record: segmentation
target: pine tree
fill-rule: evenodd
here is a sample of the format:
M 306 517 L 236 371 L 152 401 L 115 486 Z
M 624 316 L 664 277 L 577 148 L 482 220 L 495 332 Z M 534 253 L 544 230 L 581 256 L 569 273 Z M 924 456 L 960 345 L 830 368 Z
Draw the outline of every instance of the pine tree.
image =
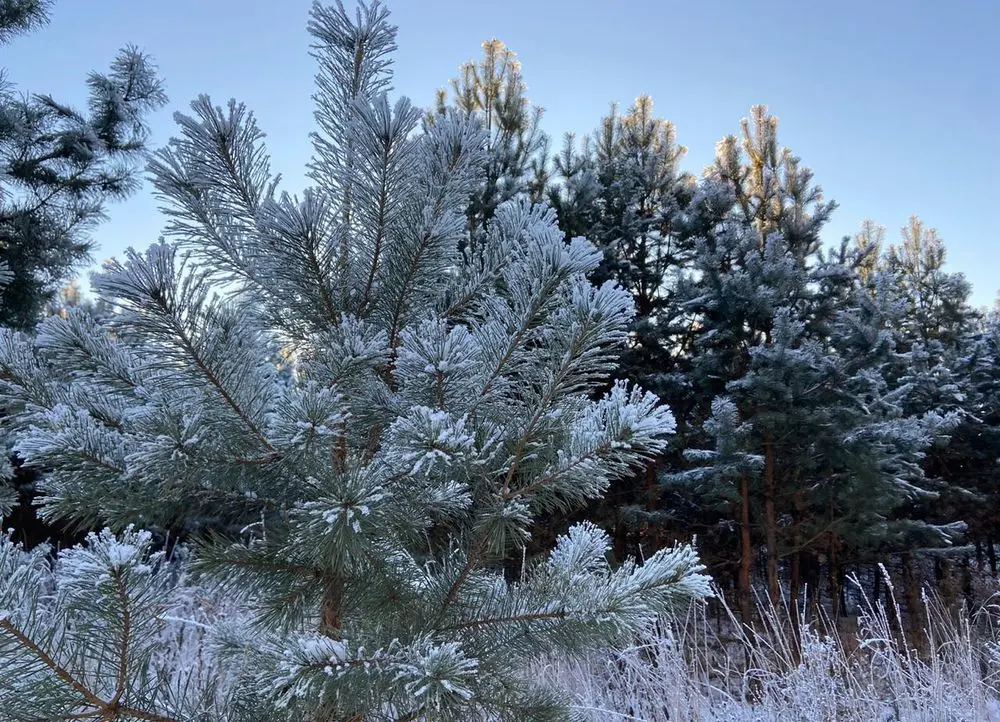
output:
M 962 494 L 956 501 L 956 516 L 968 522 L 970 536 L 976 547 L 979 566 L 983 567 L 983 552 L 985 548 L 993 575 L 997 574 L 994 546 L 996 542 L 996 521 L 1000 508 L 1000 313 L 992 311 L 981 320 L 975 332 L 966 342 L 958 370 L 967 380 L 965 388 L 968 392 L 962 422 L 954 432 L 947 453 L 940 466 L 954 486 L 971 494 Z
M 679 163 L 687 149 L 677 144 L 674 126 L 670 121 L 655 116 L 653 102 L 649 96 L 640 96 L 624 114 L 613 107 L 591 139 L 586 139 L 578 152 L 571 136 L 566 138 L 562 152 L 554 160 L 556 181 L 549 194 L 568 236 L 587 234 L 602 250 L 605 258 L 594 276 L 595 283 L 613 279 L 633 295 L 640 319 L 651 318 L 664 305 L 669 291 L 663 284 L 668 270 L 680 263 L 684 248 L 679 239 L 681 209 L 690 196 L 693 179 L 679 171 Z
M 736 404 L 728 397 L 720 396 L 712 399 L 711 414 L 703 426 L 705 434 L 713 441 L 713 448 L 705 449 L 693 448 L 685 449 L 684 456 L 691 466 L 686 469 L 662 475 L 661 482 L 689 487 L 708 507 L 720 502 L 721 508 L 715 510 L 720 518 L 725 518 L 730 510 L 736 510 L 739 533 L 740 564 L 737 573 L 738 607 L 742 620 L 752 620 L 753 600 L 751 596 L 752 584 L 751 578 L 754 542 L 750 519 L 750 489 L 752 480 L 759 476 L 764 460 L 762 456 L 748 451 L 752 446 L 750 425 L 742 421 Z
M 752 430 L 745 451 L 763 459 L 759 480 L 741 475 L 742 492 L 732 509 L 742 535 L 753 517 L 763 516 L 763 523 L 754 519 L 755 528 L 763 528 L 768 560 L 769 592 L 777 595 L 779 546 L 777 520 L 784 491 L 777 488 L 778 479 L 787 477 L 779 447 L 785 430 L 795 424 L 793 400 L 809 386 L 805 379 L 814 372 L 814 347 L 807 343 L 804 322 L 815 297 L 808 268 L 817 262 L 820 229 L 832 209 L 810 183 L 810 174 L 788 150 L 778 147 L 777 120 L 757 105 L 750 121 L 744 121 L 742 146 L 734 135 L 719 142 L 715 164 L 708 170 L 689 215 L 706 217 L 710 222 L 692 221 L 702 234 L 695 238 L 692 262 L 682 270 L 676 284 L 676 301 L 691 332 L 684 348 L 689 356 L 684 383 L 694 400 L 689 407 L 688 442 L 697 447 L 702 443 L 697 434 L 704 420 L 710 418 L 712 399 L 730 397 L 740 419 Z M 742 607 L 752 593 L 747 587 L 752 548 L 741 540 L 738 581 Z M 728 498 L 727 483 L 715 493 Z M 685 478 L 671 473 L 666 481 Z
M 947 414 L 950 426 L 929 451 L 923 465 L 936 490 L 933 500 L 914 504 L 907 514 L 918 523 L 897 546 L 904 549 L 902 557 L 906 596 L 919 624 L 921 611 L 919 558 L 932 556 L 939 573 L 950 564 L 945 555 L 928 551 L 941 546 L 939 540 L 928 541 L 922 532 L 928 527 L 947 527 L 956 540 L 966 530 L 964 520 L 977 517 L 974 500 L 979 496 L 973 489 L 988 489 L 992 463 L 983 465 L 981 455 L 995 444 L 988 422 L 984 424 L 981 415 L 983 398 L 974 379 L 984 370 L 982 364 L 990 355 L 988 346 L 982 346 L 983 337 L 975 338 L 982 319 L 967 303 L 971 288 L 963 275 L 945 270 L 946 248 L 938 233 L 914 216 L 901 231 L 902 242 L 883 251 L 878 264 L 886 281 L 886 293 L 896 305 L 893 320 L 898 349 L 897 359 L 885 371 L 901 407 L 910 415 Z M 982 469 L 983 475 L 968 472 L 970 463 Z M 918 558 L 911 549 L 925 550 Z
M 0 324 L 28 329 L 39 320 L 73 270 L 87 260 L 91 244 L 88 234 L 103 217 L 107 202 L 127 197 L 137 187 L 136 170 L 144 153 L 147 133 L 145 118 L 166 101 L 152 61 L 133 47 L 120 51 L 107 74 L 91 73 L 86 82 L 91 90 L 86 114 L 44 95 L 22 95 L 6 79 L 0 77 L 0 263 L 10 274 L 0 286 Z M 7 521 L 29 542 L 57 531 L 38 526 L 31 503 L 37 474 L 23 468 L 15 457 L 0 475 L 1 496 L 10 504 L 19 500 L 19 511 Z M 38 0 L 0 1 L 0 43 L 10 42 L 16 35 L 44 25 L 52 3 Z
M 901 229 L 902 242 L 898 245 L 892 245 L 886 250 L 883 266 L 895 279 L 898 298 L 905 304 L 901 335 L 910 342 L 936 342 L 947 348 L 955 348 L 974 321 L 974 316 L 967 302 L 972 289 L 962 274 L 947 272 L 944 267 L 946 259 L 946 248 L 936 229 L 926 227 L 919 217 L 913 215 L 906 226 Z
M 202 96 L 179 121 L 180 136 L 152 162 L 153 181 L 171 219 L 167 240 L 109 265 L 93 284 L 120 311 L 101 320 L 78 308 L 45 320 L 34 338 L 5 330 L 0 337 L 0 398 L 14 413 L 10 439 L 29 463 L 53 469 L 43 481 L 43 515 L 112 527 L 59 561 L 55 596 L 45 599 L 39 557 L 0 541 L 0 701 L 15 718 L 203 719 L 212 690 L 201 678 L 182 685 L 150 672 L 151 637 L 146 634 L 165 591 L 165 561 L 130 524 L 194 533 L 210 528 L 192 563 L 245 613 L 215 631 L 213 650 L 229 662 L 215 680 L 228 683 L 224 720 L 567 719 L 568 711 L 558 691 L 540 687 L 523 674 L 531 660 L 625 642 L 676 604 L 709 592 L 692 549 L 678 546 L 612 568 L 607 535 L 591 524 L 576 525 L 544 558 L 505 578 L 504 562 L 519 557 L 536 514 L 578 507 L 602 494 L 610 482 L 664 449 L 673 427 L 672 415 L 650 394 L 607 379 L 634 312 L 627 292 L 586 281 L 602 254 L 582 238 L 566 243 L 552 211 L 520 200 L 499 205 L 480 248 L 461 255 L 470 196 L 482 187 L 484 135 L 475 117 L 447 111 L 418 131 L 420 116 L 404 98 L 391 104 L 386 96 L 395 29 L 377 2 L 350 19 L 343 7 L 314 6 L 310 28 L 321 65 L 317 117 L 315 185 L 298 198 L 279 192 L 253 114 L 235 101 L 221 109 Z M 291 373 L 277 373 L 276 348 L 288 359 Z
M 852 250 L 848 244 L 824 253 L 819 232 L 832 210 L 797 159 L 777 143 L 777 120 L 758 106 L 743 126 L 743 142 L 729 136 L 718 145 L 717 158 L 691 208 L 727 208 L 719 222 L 702 223 L 692 263 L 678 277 L 675 296 L 691 327 L 687 383 L 693 398 L 687 443 L 696 448 L 727 446 L 760 463 L 758 473 L 708 452 L 687 451 L 692 468 L 665 475 L 663 480 L 718 503 L 720 523 L 728 508 L 731 527 L 741 531 L 737 581 L 741 607 L 747 613 L 755 544 L 765 547 L 767 588 L 772 599 L 781 595 L 782 559 L 787 559 L 792 603 L 796 603 L 802 581 L 816 591 L 819 553 L 826 557 L 833 614 L 839 613 L 844 563 L 910 524 L 925 530 L 928 537 L 947 536 L 953 529 L 933 528 L 901 515 L 900 508 L 930 495 L 921 465 L 925 449 L 946 430 L 952 420 L 932 413 L 916 414 L 900 404 L 898 394 L 884 375 L 898 357 L 893 334 L 891 308 L 864 290 L 862 278 L 871 277 L 871 248 Z M 733 423 L 714 422 L 719 398 L 732 406 Z M 703 426 L 708 438 L 698 436 Z
M 614 106 L 591 137 L 585 137 L 578 149 L 573 136 L 566 136 L 562 150 L 553 160 L 553 172 L 547 196 L 567 237 L 583 235 L 593 240 L 603 252 L 602 263 L 590 277 L 596 283 L 614 280 L 632 295 L 637 311 L 621 361 L 624 375 L 678 404 L 680 424 L 686 421 L 684 393 L 676 384 L 683 328 L 682 313 L 674 298 L 673 278 L 690 257 L 693 235 L 700 230 L 688 223 L 688 208 L 695 190 L 694 179 L 680 171 L 679 163 L 687 149 L 677 144 L 673 123 L 655 115 L 652 98 L 642 95 L 623 113 Z M 676 527 L 676 519 L 664 512 L 660 499 L 662 487 L 656 483 L 655 467 L 666 461 L 662 458 L 631 478 L 618 482 L 604 507 L 594 511 L 615 531 L 617 554 L 638 542 L 657 546 L 669 527 Z M 677 456 L 679 449 L 674 447 L 667 457 Z
M 444 90 L 438 91 L 437 104 L 439 113 L 450 107 L 478 118 L 483 126 L 486 154 L 483 178 L 470 203 L 468 211 L 470 231 L 473 244 L 495 213 L 498 206 L 508 200 L 533 194 L 538 201 L 539 192 L 531 188 L 544 184 L 544 178 L 534 177 L 542 168 L 535 163 L 548 142 L 540 128 L 542 108 L 532 105 L 526 96 L 527 88 L 516 54 L 495 38 L 483 43 L 483 56 L 478 62 L 470 61 L 461 66 L 461 75 L 451 82 L 452 98 Z
M 164 91 L 150 58 L 132 46 L 119 52 L 107 74 L 92 72 L 86 80 L 90 93 L 87 113 L 73 109 L 47 95 L 21 95 L 5 80 L 0 79 L 0 262 L 5 262 L 13 275 L 0 296 L 0 324 L 28 329 L 37 321 L 43 308 L 76 267 L 87 260 L 92 244 L 87 235 L 103 217 L 106 203 L 126 197 L 136 190 L 138 164 L 143 158 L 147 136 L 146 117 L 165 103 Z M 5 0 L 0 3 L 0 42 L 7 43 L 17 34 L 44 24 L 51 3 L 40 0 Z

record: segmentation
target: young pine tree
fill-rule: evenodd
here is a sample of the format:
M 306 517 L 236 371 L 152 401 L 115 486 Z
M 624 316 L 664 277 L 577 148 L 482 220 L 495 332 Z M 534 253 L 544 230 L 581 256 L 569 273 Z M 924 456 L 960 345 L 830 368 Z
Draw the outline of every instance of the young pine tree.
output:
M 692 178 L 678 169 L 686 148 L 677 144 L 673 123 L 655 115 L 652 98 L 642 95 L 623 113 L 613 106 L 596 131 L 577 148 L 572 136 L 566 137 L 562 150 L 553 160 L 553 171 L 548 196 L 566 236 L 585 235 L 602 250 L 602 262 L 590 277 L 597 284 L 611 279 L 631 294 L 637 311 L 621 361 L 623 374 L 662 395 L 678 391 L 674 384 L 680 348 L 674 337 L 679 309 L 673 296 L 672 278 L 689 256 L 692 237 L 684 215 L 695 186 Z M 662 516 L 654 463 L 631 478 L 620 481 L 608 497 L 609 507 L 597 512 L 615 527 L 616 547 L 620 554 L 643 535 L 645 545 L 658 545 L 665 531 L 677 520 Z
M 150 167 L 170 218 L 169 239 L 112 264 L 93 283 L 120 311 L 102 321 L 77 308 L 45 320 L 35 338 L 5 331 L 0 338 L 0 390 L 14 416 L 9 438 L 29 463 L 53 469 L 43 482 L 43 515 L 112 527 L 62 558 L 52 581 L 37 556 L 0 542 L 0 702 L 14 718 L 302 720 L 384 720 L 567 719 L 568 711 L 558 691 L 537 686 L 523 672 L 532 659 L 625 642 L 676 603 L 708 592 L 692 549 L 673 548 L 611 568 L 607 536 L 591 524 L 577 525 L 540 561 L 505 578 L 503 561 L 519 556 L 535 514 L 578 506 L 601 495 L 611 480 L 664 448 L 674 420 L 652 395 L 616 382 L 596 400 L 590 396 L 607 378 L 633 313 L 629 295 L 609 283 L 596 288 L 586 280 L 601 254 L 583 239 L 565 243 L 552 211 L 520 201 L 499 205 L 482 247 L 462 257 L 469 198 L 482 185 L 483 131 L 474 117 L 448 111 L 419 131 L 420 112 L 384 95 L 395 31 L 377 2 L 350 18 L 342 7 L 314 6 L 310 28 L 321 65 L 316 139 L 315 185 L 298 198 L 279 192 L 253 115 L 234 101 L 224 110 L 199 97 L 190 116 L 178 116 L 180 134 Z M 212 652 L 228 662 L 215 683 L 151 663 L 171 570 L 130 525 L 214 532 L 198 546 L 193 564 L 240 613 L 216 631 Z M 276 349 L 291 365 L 291 373 L 277 373 Z
M 71 108 L 47 95 L 26 94 L 0 74 L 0 265 L 9 271 L 5 282 L 0 282 L 0 325 L 26 329 L 34 327 L 71 273 L 89 258 L 91 230 L 103 219 L 106 203 L 128 197 L 137 187 L 137 169 L 145 151 L 148 115 L 166 102 L 162 85 L 149 58 L 134 48 L 121 50 L 106 74 L 92 72 L 87 79 L 89 94 L 86 112 Z M 20 499 L 18 512 L 7 520 L 25 540 L 60 534 L 58 530 L 37 524 L 32 506 L 36 474 L 21 467 L 19 459 L 12 459 L 16 474 L 5 457 L 0 463 L 8 472 L 0 472 L 0 496 L 12 503 Z M 52 3 L 48 0 L 0 0 L 0 46 L 12 41 L 17 35 L 44 25 Z M 0 424 L 6 423 L 4 407 L 0 403 Z
M 895 304 L 893 322 L 898 348 L 895 360 L 885 371 L 900 406 L 911 416 L 946 413 L 953 423 L 930 450 L 923 465 L 936 487 L 933 503 L 914 504 L 908 515 L 921 522 L 904 540 L 902 559 L 908 607 L 922 613 L 920 557 L 934 556 L 939 572 L 950 563 L 944 554 L 913 554 L 911 550 L 932 548 L 941 544 L 929 543 L 920 532 L 929 525 L 953 522 L 954 531 L 962 531 L 965 525 L 958 520 L 976 518 L 986 498 L 973 489 L 988 490 L 993 469 L 991 463 L 983 464 L 983 458 L 996 445 L 983 406 L 978 382 L 991 354 L 986 336 L 977 337 L 982 318 L 967 304 L 971 288 L 963 275 L 945 270 L 946 247 L 937 232 L 914 215 L 901 230 L 901 244 L 888 246 L 877 263 L 886 281 L 886 294 Z
M 977 331 L 967 342 L 958 368 L 967 382 L 968 396 L 964 405 L 966 412 L 961 423 L 953 435 L 944 460 L 950 482 L 960 489 L 972 491 L 970 495 L 963 495 L 959 502 L 959 516 L 968 522 L 970 535 L 976 546 L 979 566 L 984 566 L 983 553 L 985 549 L 993 575 L 998 574 L 994 546 L 997 540 L 997 517 L 1000 512 L 1000 312 L 993 310 L 980 321 Z

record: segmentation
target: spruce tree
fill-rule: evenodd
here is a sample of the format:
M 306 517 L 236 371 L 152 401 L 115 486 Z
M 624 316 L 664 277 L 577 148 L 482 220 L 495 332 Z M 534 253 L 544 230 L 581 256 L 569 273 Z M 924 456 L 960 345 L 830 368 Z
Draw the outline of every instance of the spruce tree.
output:
M 565 242 L 551 210 L 519 200 L 498 205 L 482 245 L 462 255 L 470 196 L 482 189 L 485 141 L 478 118 L 448 110 L 419 130 L 420 114 L 406 101 L 386 98 L 395 30 L 378 2 L 350 17 L 343 7 L 314 6 L 310 27 L 320 65 L 316 144 L 313 186 L 297 198 L 279 191 L 253 114 L 237 102 L 220 109 L 202 96 L 178 119 L 180 134 L 151 164 L 154 183 L 171 219 L 166 240 L 109 264 L 93 285 L 118 311 L 102 319 L 76 308 L 44 320 L 35 338 L 6 330 L 0 334 L 0 399 L 14 414 L 5 431 L 28 463 L 51 469 L 43 481 L 42 515 L 111 527 L 61 558 L 52 579 L 39 556 L 0 539 L 0 703 L 16 719 L 274 720 L 568 719 L 560 691 L 538 686 L 524 673 L 531 660 L 627 642 L 675 605 L 709 592 L 693 550 L 677 546 L 612 568 L 607 535 L 591 524 L 577 525 L 542 559 L 505 576 L 505 560 L 519 558 L 536 514 L 577 507 L 602 495 L 610 482 L 664 449 L 673 427 L 672 415 L 651 394 L 608 378 L 634 312 L 626 291 L 586 281 L 602 254 L 583 239 Z M 151 631 L 174 584 L 171 566 L 131 524 L 192 534 L 211 529 L 194 551 L 193 566 L 237 612 L 214 631 L 211 652 L 225 662 L 213 680 L 153 662 L 157 641 Z
M 131 46 L 119 52 L 107 74 L 92 72 L 88 77 L 89 99 L 86 113 L 70 107 L 45 94 L 23 95 L 5 79 L 0 79 L 0 262 L 4 262 L 13 276 L 0 294 L 0 324 L 22 328 L 31 327 L 58 288 L 80 264 L 87 260 L 92 244 L 88 234 L 103 217 L 106 203 L 126 197 L 137 189 L 137 168 L 143 157 L 148 133 L 146 117 L 165 103 L 164 91 L 149 57 Z M 15 35 L 45 24 L 51 3 L 40 0 L 3 0 L 0 4 L 0 43 L 8 43 Z

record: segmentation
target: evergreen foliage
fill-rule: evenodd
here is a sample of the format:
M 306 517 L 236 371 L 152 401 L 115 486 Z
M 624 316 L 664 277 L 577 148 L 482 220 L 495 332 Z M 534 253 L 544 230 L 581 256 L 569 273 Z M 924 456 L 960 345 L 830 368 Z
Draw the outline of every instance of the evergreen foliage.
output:
M 446 91 L 439 90 L 437 98 L 437 112 L 442 115 L 450 107 L 479 119 L 484 132 L 483 138 L 485 153 L 482 176 L 469 204 L 468 213 L 471 243 L 476 244 L 501 203 L 517 198 L 530 196 L 539 201 L 545 178 L 532 177 L 532 173 L 539 171 L 538 155 L 544 152 L 547 141 L 539 126 L 543 108 L 531 105 L 526 95 L 527 89 L 516 54 L 495 37 L 482 44 L 483 54 L 478 62 L 470 61 L 462 64 L 460 76 L 451 82 L 452 94 L 450 100 Z
M 834 209 L 801 161 L 778 141 L 778 118 L 756 105 L 699 178 L 680 169 L 686 150 L 646 95 L 608 114 L 579 144 L 571 134 L 551 159 L 515 53 L 493 38 L 426 113 L 389 96 L 396 31 L 380 1 L 349 12 L 339 3 L 313 6 L 309 27 L 317 74 L 311 186 L 297 197 L 281 190 L 252 112 L 234 100 L 223 108 L 200 96 L 149 168 L 169 222 L 164 241 L 109 264 L 94 281 L 95 303 L 48 284 L 21 327 L 48 313 L 35 332 L 0 330 L 1 439 L 41 478 L 39 513 L 49 522 L 103 530 L 64 554 L 17 545 L 17 531 L 0 538 L 0 717 L 159 720 L 566 719 L 568 700 L 524 671 L 538 659 L 577 660 L 648 635 L 663 613 L 710 592 L 692 538 L 742 618 L 747 665 L 759 659 L 762 627 L 782 636 L 781 654 L 795 677 L 822 647 L 806 618 L 823 602 L 835 626 L 867 602 L 883 622 L 867 653 L 892 637 L 909 664 L 929 650 L 922 630 L 958 610 L 953 563 L 961 561 L 964 600 L 973 605 L 970 555 L 997 574 L 995 525 L 1000 489 L 1000 315 L 970 308 L 966 278 L 947 269 L 945 242 L 914 215 L 894 246 L 873 220 L 837 245 L 821 237 Z M 149 92 L 128 111 L 98 102 L 87 120 L 43 98 L 17 100 L 54 131 L 36 151 L 40 171 L 12 202 L 51 180 L 52 212 L 97 219 L 104 200 L 127 193 L 145 134 L 141 118 L 163 100 L 147 60 L 93 85 L 97 98 L 133 70 Z M 47 2 L 0 0 L 0 42 L 44 22 Z M 23 276 L 0 244 L 0 299 L 15 298 Z M 931 561 L 945 604 L 935 612 L 922 595 Z M 752 603 L 760 588 L 791 612 L 787 623 Z M 76 166 L 78 152 L 92 136 L 103 143 L 93 165 Z M 0 514 L 17 522 L 25 504 L 0 491 Z M 76 196 L 60 186 L 74 169 L 93 187 Z M 61 238 L 85 245 L 83 219 Z M 211 614 L 198 606 L 207 597 L 222 605 Z M 43 240 L 55 224 L 30 231 Z
M 568 235 L 587 235 L 603 250 L 604 260 L 591 277 L 596 283 L 613 280 L 634 297 L 638 316 L 631 330 L 633 335 L 623 363 L 633 378 L 643 378 L 663 372 L 668 359 L 658 344 L 665 315 L 674 307 L 668 273 L 683 263 L 691 247 L 682 212 L 690 200 L 694 184 L 692 177 L 680 172 L 678 165 L 687 149 L 677 144 L 673 124 L 654 115 L 652 98 L 642 96 L 622 115 L 615 107 L 578 152 L 571 137 L 566 139 L 562 154 L 555 159 L 556 183 L 549 196 Z
M 948 497 L 926 453 L 944 444 L 964 413 L 942 364 L 928 359 L 925 336 L 940 335 L 933 343 L 957 348 L 969 325 L 962 280 L 942 273 L 943 245 L 914 220 L 902 248 L 883 253 L 884 230 L 870 222 L 852 243 L 824 251 L 820 234 L 835 205 L 824 201 L 810 171 L 777 139 L 777 119 L 759 105 L 742 124 L 742 134 L 721 140 L 715 161 L 698 181 L 677 171 L 681 153 L 669 122 L 653 117 L 651 100 L 641 97 L 625 115 L 612 112 L 579 151 L 570 136 L 554 162 L 553 182 L 548 195 L 566 233 L 592 236 L 605 253 L 594 279 L 614 279 L 633 294 L 638 311 L 621 364 L 626 375 L 656 390 L 677 414 L 679 434 L 660 460 L 663 490 L 650 488 L 650 471 L 617 484 L 612 506 L 599 509 L 604 525 L 655 549 L 667 530 L 697 532 L 709 554 L 723 550 L 721 563 L 733 570 L 744 615 L 751 613 L 753 571 L 759 546 L 766 550 L 768 589 L 776 600 L 782 577 L 789 579 L 793 602 L 804 584 L 816 593 L 822 557 L 836 614 L 846 565 L 911 548 L 954 543 L 963 526 L 954 519 L 921 511 L 927 501 L 939 505 Z
M 0 331 L 0 401 L 11 413 L 4 435 L 27 463 L 50 470 L 41 484 L 43 517 L 111 527 L 60 558 L 54 582 L 43 580 L 41 552 L 26 552 L 4 538 L 0 558 L 11 570 L 0 578 L 0 655 L 14 661 L 0 679 L 0 705 L 24 717 L 169 720 L 566 719 L 566 699 L 523 674 L 529 661 L 628 642 L 679 603 L 710 593 L 692 548 L 678 545 L 612 567 L 607 534 L 592 524 L 575 525 L 546 556 L 511 573 L 538 514 L 578 507 L 602 495 L 611 482 L 665 449 L 675 421 L 651 393 L 609 378 L 634 312 L 629 294 L 610 283 L 590 284 L 602 254 L 584 239 L 565 241 L 552 211 L 522 199 L 498 204 L 479 244 L 463 253 L 471 197 L 483 190 L 487 137 L 478 114 L 447 109 L 420 128 L 421 114 L 406 101 L 386 97 L 395 32 L 379 2 L 350 17 L 343 7 L 314 6 L 310 28 L 319 65 L 313 185 L 298 198 L 280 191 L 252 113 L 234 101 L 223 109 L 202 96 L 177 120 L 181 134 L 149 166 L 170 221 L 166 240 L 108 264 L 93 286 L 117 311 L 102 316 L 74 307 L 43 321 L 35 335 Z M 224 661 L 224 714 L 212 717 L 219 679 L 156 677 L 150 666 L 158 599 L 169 595 L 170 568 L 133 525 L 203 535 L 192 563 L 199 574 L 244 612 L 214 631 L 214 650 Z
M 0 78 L 0 259 L 13 275 L 0 294 L 0 324 L 29 329 L 58 288 L 87 257 L 92 246 L 87 234 L 103 217 L 106 203 L 126 197 L 137 189 L 136 169 L 144 154 L 147 135 L 146 117 L 165 103 L 165 95 L 151 58 L 132 46 L 120 51 L 106 74 L 92 72 L 87 79 L 89 94 L 87 112 L 76 110 L 47 95 L 22 95 L 4 78 Z M 51 3 L 38 0 L 3 0 L 0 4 L 0 43 L 9 42 L 15 35 L 45 24 Z
M 685 322 L 675 296 L 675 272 L 689 261 L 697 228 L 686 212 L 696 190 L 694 178 L 680 171 L 679 164 L 687 149 L 677 144 L 673 124 L 655 115 L 652 98 L 641 96 L 623 113 L 613 106 L 596 131 L 578 146 L 572 135 L 565 137 L 562 150 L 553 160 L 551 181 L 546 195 L 568 237 L 583 235 L 593 240 L 602 251 L 602 262 L 590 277 L 596 283 L 612 280 L 629 292 L 638 308 L 620 364 L 625 375 L 665 398 L 669 396 L 679 424 L 678 440 L 685 437 L 687 399 L 677 386 L 682 353 L 677 353 Z M 664 508 L 654 466 L 674 463 L 679 457 L 679 445 L 675 443 L 661 459 L 647 465 L 643 475 L 618 481 L 604 504 L 593 510 L 614 532 L 619 559 L 634 543 L 638 530 L 644 527 L 652 536 L 646 542 L 658 546 L 658 532 L 677 523 L 676 510 Z
M 961 525 L 926 523 L 906 510 L 938 494 L 923 468 L 926 450 L 951 431 L 958 419 L 952 410 L 940 404 L 918 408 L 906 402 L 920 381 L 911 375 L 919 368 L 900 341 L 894 302 L 864 290 L 863 277 L 874 287 L 891 283 L 891 277 L 870 274 L 870 249 L 852 251 L 848 245 L 823 253 L 819 233 L 834 206 L 823 202 L 819 188 L 811 185 L 811 175 L 788 150 L 777 145 L 777 120 L 758 106 L 743 127 L 742 150 L 733 136 L 720 142 L 716 163 L 703 183 L 716 185 L 715 197 L 731 199 L 732 209 L 717 232 L 698 239 L 695 259 L 679 286 L 679 304 L 690 313 L 697 328 L 692 345 L 691 385 L 702 404 L 721 394 L 735 404 L 740 422 L 749 428 L 741 447 L 763 458 L 759 477 L 741 473 L 742 494 L 733 507 L 742 534 L 739 582 L 743 611 L 748 609 L 753 546 L 747 523 L 758 529 L 766 552 L 768 589 L 773 600 L 780 596 L 781 559 L 789 558 L 789 584 L 793 603 L 803 582 L 814 591 L 818 586 L 816 555 L 821 551 L 826 560 L 834 617 L 839 612 L 845 559 L 867 558 L 871 552 L 950 543 Z M 724 484 L 722 497 L 735 501 L 731 483 Z M 911 376 L 894 377 L 901 363 Z

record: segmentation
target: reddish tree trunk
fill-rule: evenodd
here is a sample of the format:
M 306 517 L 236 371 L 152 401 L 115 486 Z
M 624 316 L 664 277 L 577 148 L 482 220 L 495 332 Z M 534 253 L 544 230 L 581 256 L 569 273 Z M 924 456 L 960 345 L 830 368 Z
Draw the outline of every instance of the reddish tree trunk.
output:
M 750 523 L 749 477 L 745 472 L 740 478 L 740 528 L 741 536 L 738 586 L 739 606 L 743 623 L 749 627 L 752 623 L 751 588 L 751 576 L 753 557 Z
M 925 620 L 923 604 L 920 591 L 921 585 L 912 552 L 906 551 L 901 554 L 903 582 L 906 597 L 907 613 L 907 632 L 911 646 L 919 652 L 924 651 L 925 633 L 924 635 Z
M 768 434 L 765 440 L 764 497 L 764 513 L 765 539 L 767 558 L 767 576 L 768 590 L 772 603 L 777 603 L 780 599 L 776 505 L 775 501 L 776 491 L 775 451 L 773 442 Z
M 656 465 L 655 461 L 649 461 L 646 466 L 645 482 L 646 484 L 646 512 L 653 512 L 657 509 L 658 503 L 659 486 L 656 474 Z M 647 535 L 649 543 L 649 548 L 648 553 L 652 553 L 658 550 L 662 545 L 661 533 L 660 525 L 651 520 L 647 525 Z
M 873 563 L 872 567 L 873 569 L 873 575 L 872 596 L 871 600 L 872 605 L 877 607 L 881 593 L 882 570 L 877 563 Z
M 791 558 L 790 583 L 791 609 L 794 617 L 793 622 L 797 629 L 802 581 L 802 558 L 804 543 L 801 524 L 806 512 L 806 504 L 802 491 L 795 491 L 793 503 L 794 514 L 793 523 L 793 543 L 794 551 Z
M 828 557 L 828 581 L 831 609 L 831 617 L 835 624 L 841 613 L 841 602 L 842 590 L 839 554 L 839 536 L 835 531 L 831 531 L 829 536 Z

